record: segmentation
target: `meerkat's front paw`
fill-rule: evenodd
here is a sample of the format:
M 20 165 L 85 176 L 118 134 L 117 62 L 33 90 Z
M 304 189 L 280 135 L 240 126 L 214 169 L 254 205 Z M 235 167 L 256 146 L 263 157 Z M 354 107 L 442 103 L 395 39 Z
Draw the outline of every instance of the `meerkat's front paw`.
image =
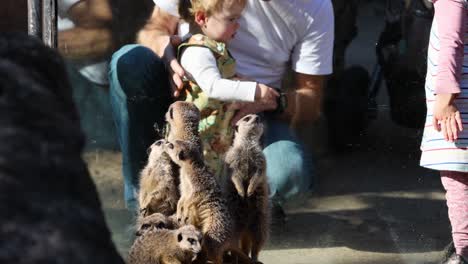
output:
M 180 225 L 184 225 L 191 224 L 189 220 L 190 206 L 187 206 L 183 205 L 179 207 L 177 211 L 177 220 L 179 224 Z

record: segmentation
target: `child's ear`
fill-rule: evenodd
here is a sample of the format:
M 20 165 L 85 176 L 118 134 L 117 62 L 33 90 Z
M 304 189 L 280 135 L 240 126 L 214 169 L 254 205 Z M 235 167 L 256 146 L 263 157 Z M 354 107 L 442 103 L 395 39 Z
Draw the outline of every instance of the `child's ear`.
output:
M 197 11 L 194 15 L 194 19 L 196 24 L 197 24 L 201 27 L 202 27 L 206 24 L 207 18 L 206 13 L 202 11 Z

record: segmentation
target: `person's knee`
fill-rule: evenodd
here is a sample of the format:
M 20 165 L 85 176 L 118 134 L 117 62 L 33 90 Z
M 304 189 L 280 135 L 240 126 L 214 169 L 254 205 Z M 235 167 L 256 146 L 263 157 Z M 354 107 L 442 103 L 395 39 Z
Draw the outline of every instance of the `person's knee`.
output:
M 137 96 L 152 96 L 152 91 L 155 87 L 162 86 L 166 89 L 167 79 L 167 74 L 165 65 L 162 59 L 160 58 L 150 49 L 140 45 L 135 45 L 131 46 L 125 46 L 113 56 L 111 64 L 111 72 L 112 71 L 111 78 L 116 78 L 122 90 L 129 98 Z M 112 65 L 116 68 L 112 69 Z
M 312 175 L 311 171 L 312 165 L 312 161 L 304 151 L 303 147 L 296 142 L 283 140 L 275 142 L 266 147 L 264 151 L 267 161 L 267 174 L 272 195 L 277 194 L 285 198 L 293 196 L 297 194 L 306 192 L 310 188 Z

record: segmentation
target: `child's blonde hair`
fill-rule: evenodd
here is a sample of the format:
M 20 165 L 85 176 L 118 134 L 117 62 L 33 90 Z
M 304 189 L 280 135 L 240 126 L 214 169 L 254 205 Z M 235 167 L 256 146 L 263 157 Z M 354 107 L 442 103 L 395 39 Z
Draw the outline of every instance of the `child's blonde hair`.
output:
M 191 3 L 191 7 L 188 9 L 192 17 L 196 12 L 205 12 L 207 16 L 211 15 L 215 12 L 223 10 L 222 9 L 224 4 L 228 4 L 230 6 L 237 4 L 244 6 L 246 5 L 246 0 L 189 0 Z M 184 2 L 184 0 L 181 1 Z

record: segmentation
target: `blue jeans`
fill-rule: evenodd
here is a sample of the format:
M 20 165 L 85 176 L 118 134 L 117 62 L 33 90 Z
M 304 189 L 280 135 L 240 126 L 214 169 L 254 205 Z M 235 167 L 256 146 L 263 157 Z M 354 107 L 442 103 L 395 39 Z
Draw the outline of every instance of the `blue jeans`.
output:
M 289 125 L 283 122 L 268 117 L 266 115 L 266 127 L 263 140 L 264 148 L 264 152 L 267 162 L 267 174 L 270 191 L 270 197 L 278 202 L 282 202 L 306 193 L 312 188 L 314 173 L 314 164 L 312 156 L 307 150 L 302 142 L 298 138 L 293 131 L 289 129 Z
M 173 100 L 170 94 L 170 88 L 167 71 L 161 59 L 147 48 L 139 45 L 126 45 L 114 54 L 111 61 L 109 74 L 110 82 L 110 97 L 113 114 L 122 154 L 124 185 L 124 197 L 128 208 L 136 208 L 136 195 L 138 187 L 139 172 L 144 166 L 147 160 L 146 150 L 157 138 L 153 126 L 156 122 L 159 127 L 163 127 L 165 113 Z M 288 199 L 309 189 L 312 181 L 312 159 L 306 154 L 302 144 L 297 140 L 294 133 L 290 132 L 287 125 L 267 118 L 267 128 L 265 132 L 264 142 L 265 146 L 264 152 L 267 159 L 267 172 L 272 196 L 284 199 Z
M 128 209 L 137 209 L 137 194 L 139 178 L 139 173 L 146 163 L 147 159 L 147 149 L 158 137 L 154 127 L 155 123 L 162 129 L 164 122 L 164 116 L 171 102 L 170 87 L 165 66 L 162 60 L 150 50 L 142 46 L 136 45 L 126 45 L 112 55 L 109 73 L 111 107 L 122 154 L 122 170 L 124 181 L 124 198 Z
M 111 109 L 108 98 L 107 87 L 96 84 L 90 81 L 80 74 L 78 70 L 69 62 L 67 66 L 68 75 L 73 88 L 73 97 L 80 114 L 81 125 L 87 139 L 86 142 L 86 150 L 99 149 L 114 149 L 118 148 L 118 144 L 115 132 L 114 123 L 111 114 Z

